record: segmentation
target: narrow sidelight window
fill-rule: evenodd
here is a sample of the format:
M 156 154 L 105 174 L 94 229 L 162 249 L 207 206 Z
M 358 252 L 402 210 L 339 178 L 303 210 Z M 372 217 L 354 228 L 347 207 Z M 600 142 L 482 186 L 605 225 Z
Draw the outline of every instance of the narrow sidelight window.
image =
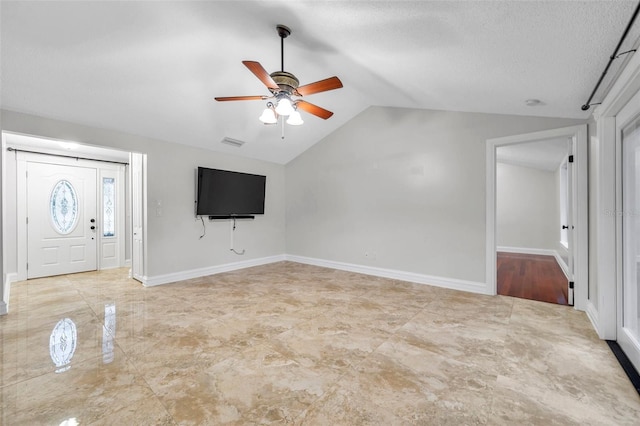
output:
M 105 177 L 103 179 L 102 191 L 103 193 L 103 237 L 115 237 L 115 231 L 115 178 Z

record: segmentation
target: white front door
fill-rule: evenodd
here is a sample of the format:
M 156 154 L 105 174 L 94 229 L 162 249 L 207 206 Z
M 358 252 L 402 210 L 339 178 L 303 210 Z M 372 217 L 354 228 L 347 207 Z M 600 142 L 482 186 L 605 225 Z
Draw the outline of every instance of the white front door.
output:
M 27 162 L 27 228 L 28 262 L 27 277 L 32 278 L 96 270 L 96 226 L 96 169 L 89 168 L 32 162 Z

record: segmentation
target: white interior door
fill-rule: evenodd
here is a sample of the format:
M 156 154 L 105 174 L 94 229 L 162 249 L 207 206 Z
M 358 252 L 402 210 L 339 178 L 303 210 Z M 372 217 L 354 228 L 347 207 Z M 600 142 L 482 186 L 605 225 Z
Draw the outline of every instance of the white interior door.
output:
M 621 212 L 622 228 L 622 275 L 620 284 L 620 293 L 617 338 L 618 343 L 637 370 L 640 370 L 640 290 L 640 197 L 638 193 L 640 189 L 640 119 L 623 130 L 621 148 L 622 180 L 622 208 Z
M 32 278 L 96 270 L 97 259 L 96 252 L 96 170 L 89 168 L 31 162 L 27 164 L 27 234 L 28 256 L 27 277 Z
M 576 210 L 575 188 L 574 183 L 575 182 L 573 157 L 574 149 L 574 136 L 568 139 L 568 152 L 566 190 L 566 220 L 567 242 L 567 276 L 568 280 L 567 287 L 567 303 L 574 306 L 574 287 L 575 277 L 574 279 L 575 269 L 574 247 L 575 241 L 574 236 L 575 224 L 575 219 L 574 214 Z

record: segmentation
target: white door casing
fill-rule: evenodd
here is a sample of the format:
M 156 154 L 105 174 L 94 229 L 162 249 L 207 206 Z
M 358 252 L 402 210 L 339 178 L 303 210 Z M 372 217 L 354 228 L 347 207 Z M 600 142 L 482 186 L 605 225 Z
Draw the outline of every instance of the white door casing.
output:
M 511 145 L 565 137 L 575 138 L 574 165 L 574 193 L 573 230 L 574 264 L 574 307 L 579 310 L 585 310 L 587 298 L 588 280 L 588 210 L 587 165 L 587 124 L 569 127 L 542 131 L 487 140 L 486 150 L 486 272 L 487 294 L 497 294 L 496 263 L 496 151 L 499 146 Z
M 595 326 L 601 339 L 616 340 L 619 314 L 618 307 L 620 284 L 616 285 L 621 272 L 617 266 L 621 251 L 617 215 L 619 207 L 616 200 L 620 198 L 620 184 L 621 175 L 617 158 L 620 143 L 621 131 L 640 111 L 640 55 L 633 55 L 608 91 L 601 103 L 592 113 L 597 125 L 597 145 L 594 154 L 597 159 L 596 178 L 590 194 L 595 200 L 597 215 L 595 219 L 597 254 L 596 264 L 597 304 L 592 304 L 587 312 Z
M 616 187 L 616 233 L 617 247 L 616 252 L 617 268 L 617 321 L 616 340 L 635 368 L 640 370 L 640 301 L 639 297 L 640 283 L 640 276 L 638 268 L 640 264 L 640 199 L 637 194 L 640 189 L 640 117 L 640 103 L 637 94 L 620 112 L 616 125 L 617 132 L 616 155 L 617 170 Z
M 96 170 L 88 168 L 31 162 L 27 164 L 27 234 L 28 256 L 27 278 L 33 278 L 96 270 L 97 266 L 96 257 L 97 240 L 96 223 Z
M 145 213 L 146 207 L 145 202 L 146 186 L 146 182 L 144 178 L 146 165 L 146 154 L 131 153 L 130 157 L 131 173 L 130 186 L 132 204 L 131 203 L 132 227 L 132 241 L 131 245 L 132 255 L 131 277 L 141 282 L 145 283 L 145 267 L 146 263 L 145 254 L 146 237 L 144 231 L 146 228 L 146 217 Z
M 16 171 L 17 175 L 16 184 L 17 228 L 18 238 L 16 242 L 17 260 L 17 281 L 26 280 L 31 273 L 27 274 L 27 263 L 29 258 L 27 225 L 26 221 L 28 208 L 27 197 L 27 166 L 33 164 L 53 164 L 82 169 L 93 169 L 96 176 L 93 188 L 95 201 L 94 205 L 95 215 L 95 223 L 89 226 L 95 226 L 95 236 L 96 248 L 94 257 L 97 266 L 92 269 L 105 269 L 125 266 L 125 244 L 126 240 L 125 221 L 125 169 L 123 164 L 108 162 L 59 157 L 54 155 L 38 154 L 18 151 L 16 158 Z M 115 196 L 116 209 L 114 217 L 114 225 L 115 235 L 105 237 L 103 233 L 104 219 L 104 211 L 103 207 L 104 197 L 102 183 L 105 177 L 115 179 L 116 198 Z
M 575 295 L 573 286 L 575 281 L 575 234 L 574 213 L 577 209 L 575 193 L 575 185 L 576 181 L 575 176 L 576 171 L 572 160 L 575 149 L 575 136 L 568 139 L 567 147 L 568 151 L 567 172 L 567 187 L 565 204 L 567 209 L 566 222 L 567 230 L 567 275 L 568 281 L 567 296 L 567 301 L 569 305 L 575 305 L 574 297 Z

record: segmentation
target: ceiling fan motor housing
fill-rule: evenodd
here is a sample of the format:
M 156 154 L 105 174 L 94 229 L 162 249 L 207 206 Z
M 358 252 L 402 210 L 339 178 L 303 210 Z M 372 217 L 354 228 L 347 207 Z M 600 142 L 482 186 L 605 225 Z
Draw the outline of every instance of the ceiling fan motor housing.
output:
M 288 72 L 284 71 L 277 71 L 270 74 L 271 77 L 278 86 L 280 87 L 281 91 L 284 91 L 291 95 L 291 94 L 295 92 L 299 85 L 299 80 L 292 74 Z

